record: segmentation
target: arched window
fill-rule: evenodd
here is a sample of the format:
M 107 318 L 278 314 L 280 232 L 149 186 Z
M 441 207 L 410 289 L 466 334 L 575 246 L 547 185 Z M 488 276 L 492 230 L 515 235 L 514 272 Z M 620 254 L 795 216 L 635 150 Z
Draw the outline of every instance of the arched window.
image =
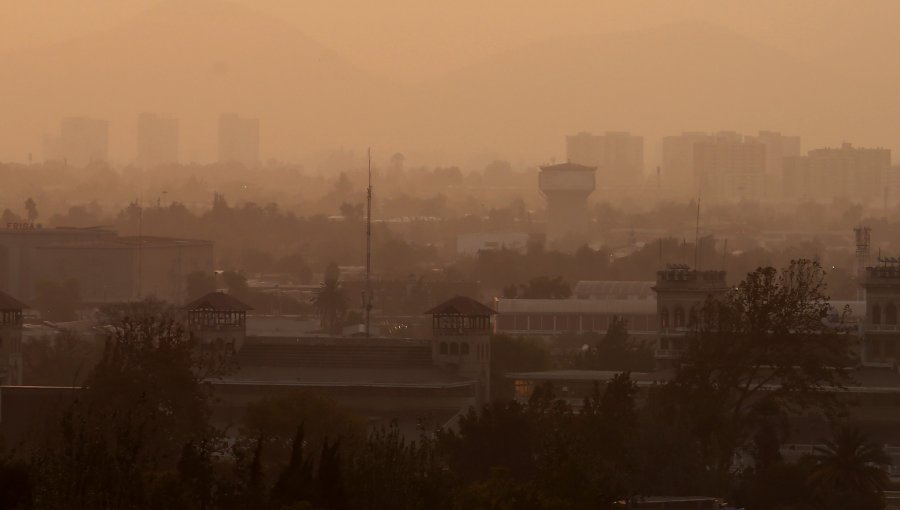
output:
M 667 308 L 661 308 L 659 317 L 660 321 L 660 327 L 665 328 L 669 327 L 669 313 Z
M 447 342 L 441 342 L 440 345 L 439 350 L 440 354 L 444 355 L 448 354 L 448 346 Z
M 682 307 L 679 306 L 675 308 L 673 315 L 674 327 L 683 327 L 685 324 L 685 316 L 684 311 Z
M 885 308 L 885 323 L 889 325 L 897 325 L 897 308 L 893 303 L 889 303 Z
M 468 342 L 463 342 L 461 345 L 461 352 L 459 352 L 463 355 L 468 355 L 470 351 L 470 348 Z
M 459 344 L 453 341 L 450 345 L 450 354 L 453 355 L 458 355 L 459 353 Z
M 872 308 L 871 313 L 871 324 L 881 324 L 881 308 L 878 304 L 874 304 Z

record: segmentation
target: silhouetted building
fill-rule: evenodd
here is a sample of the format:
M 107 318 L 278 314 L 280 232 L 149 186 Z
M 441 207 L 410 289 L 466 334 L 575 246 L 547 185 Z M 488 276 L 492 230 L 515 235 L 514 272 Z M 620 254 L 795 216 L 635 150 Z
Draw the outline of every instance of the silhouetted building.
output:
M 844 198 L 865 203 L 880 203 L 886 195 L 891 163 L 891 151 L 887 149 L 854 148 L 850 143 L 845 143 L 839 148 L 825 148 L 809 151 L 807 156 L 790 157 L 785 159 L 783 181 L 784 193 L 787 198 L 829 202 L 836 198 Z
M 547 202 L 548 226 L 548 236 L 557 237 L 570 233 L 582 233 L 587 230 L 587 199 L 596 187 L 596 168 L 573 163 L 565 163 L 546 166 L 542 166 L 539 175 L 539 188 L 546 198 Z
M 653 282 L 581 281 L 574 286 L 572 298 L 566 299 L 553 299 L 495 298 L 494 307 L 497 311 L 496 326 L 497 333 L 519 336 L 528 336 L 546 338 L 557 336 L 590 333 L 605 334 L 615 318 L 625 321 L 630 335 L 638 339 L 655 340 L 657 336 L 657 318 L 656 295 L 652 292 Z
M 175 304 L 182 304 L 187 298 L 187 275 L 196 272 L 212 275 L 213 271 L 213 245 L 212 241 L 142 236 L 144 237 L 113 237 L 74 243 L 48 243 L 36 247 L 33 268 L 32 279 L 35 283 L 43 281 L 56 282 L 77 281 L 81 300 L 85 303 L 96 305 L 110 303 L 137 301 L 151 296 Z
M 643 137 L 632 135 L 626 132 L 608 132 L 603 135 L 595 135 L 586 132 L 582 132 L 575 135 L 566 137 L 567 161 L 574 163 L 597 168 L 601 178 L 601 187 L 617 187 L 637 184 L 641 181 L 644 171 L 644 158 Z
M 783 173 L 783 159 L 790 157 L 796 157 L 801 155 L 801 138 L 798 136 L 789 136 L 783 135 L 779 132 L 767 131 L 759 131 L 758 136 L 748 138 L 759 142 L 765 145 L 766 149 L 766 163 L 765 168 L 767 175 L 780 179 Z
M 703 307 L 708 298 L 722 299 L 728 289 L 725 278 L 725 272 L 716 270 L 698 271 L 684 265 L 670 265 L 665 269 L 658 271 L 656 284 L 653 288 L 657 295 L 656 299 L 658 322 L 658 342 L 655 354 L 658 364 L 664 366 L 672 364 L 681 357 L 687 346 L 686 334 L 703 319 L 702 314 Z
M 212 274 L 213 245 L 211 241 L 149 237 L 120 237 L 113 230 L 66 228 L 43 229 L 31 224 L 14 224 L 4 229 L 0 226 L 0 289 L 22 300 L 34 300 L 36 285 L 41 282 L 61 283 L 72 279 L 79 283 L 80 298 L 87 304 L 97 304 L 138 300 L 148 296 L 153 296 L 174 303 L 182 303 L 186 298 L 186 276 L 196 271 Z
M 470 298 L 457 296 L 429 310 L 425 313 L 432 316 L 433 335 L 432 348 L 432 358 L 438 366 L 455 371 L 459 376 L 478 380 L 478 392 L 476 396 L 476 404 L 480 406 L 488 402 L 490 391 L 490 338 L 494 328 L 492 318 L 496 311 Z
M 222 292 L 211 292 L 194 300 L 185 306 L 188 328 L 191 335 L 204 347 L 214 348 L 221 352 L 225 351 L 236 353 L 240 351 L 245 342 L 247 330 L 247 313 L 251 307 L 230 295 Z
M 396 419 L 402 432 L 415 437 L 417 424 L 426 419 L 440 426 L 470 407 L 485 402 L 489 391 L 490 368 L 490 334 L 492 330 L 492 309 L 468 298 L 455 297 L 431 309 L 432 337 L 412 339 L 314 336 L 304 337 L 248 337 L 237 355 L 237 371 L 211 381 L 220 397 L 216 420 L 231 424 L 243 415 L 245 405 L 260 398 L 303 388 L 334 398 L 338 405 L 363 417 L 372 425 L 384 427 Z M 198 322 L 219 321 L 216 308 L 234 308 L 234 305 L 214 306 L 200 302 L 197 307 Z M 238 322 L 226 316 L 230 331 L 237 330 Z M 212 338 L 217 338 L 214 328 L 209 330 Z M 203 316 L 206 309 L 211 315 Z
M 69 117 L 62 119 L 60 126 L 60 132 L 58 137 L 48 137 L 45 141 L 45 159 L 52 160 L 64 161 L 73 166 L 84 166 L 94 162 L 108 161 L 108 121 L 101 119 L 96 119 L 85 117 Z
M 225 114 L 220 117 L 218 131 L 218 140 L 219 162 L 226 163 L 238 163 L 250 168 L 258 165 L 260 157 L 259 144 L 260 140 L 259 131 L 259 120 L 255 118 L 244 118 L 234 114 Z
M 661 180 L 667 195 L 696 197 L 698 192 L 697 178 L 694 172 L 694 145 L 698 142 L 708 141 L 712 138 L 709 134 L 701 132 L 686 132 L 676 136 L 668 136 L 663 138 L 662 151 Z
M 22 343 L 23 321 L 23 311 L 27 306 L 6 293 L 0 292 L 0 386 L 22 385 L 23 372 Z
M 766 180 L 766 145 L 752 139 L 741 140 L 739 134 L 737 139 L 732 136 L 717 136 L 713 139 L 696 142 L 694 146 L 693 165 L 700 196 L 710 198 L 713 202 L 749 199 L 759 199 L 764 197 Z
M 880 266 L 866 268 L 866 276 L 862 284 L 865 288 L 866 308 L 864 327 L 864 338 L 861 357 L 864 364 L 896 368 L 900 359 L 900 291 L 900 263 L 895 259 L 882 259 Z
M 179 159 L 179 124 L 177 119 L 164 117 L 151 113 L 141 113 L 138 119 L 137 152 L 137 164 L 144 167 L 151 167 L 177 163 Z

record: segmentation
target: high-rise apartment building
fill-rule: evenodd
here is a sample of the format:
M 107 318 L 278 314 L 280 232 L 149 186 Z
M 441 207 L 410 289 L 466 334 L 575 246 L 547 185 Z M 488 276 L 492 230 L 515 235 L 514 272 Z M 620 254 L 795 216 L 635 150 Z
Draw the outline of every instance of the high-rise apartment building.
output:
M 225 114 L 220 117 L 219 123 L 218 140 L 219 162 L 241 164 L 246 167 L 253 167 L 259 165 L 259 120 L 255 118 L 244 118 L 234 114 Z
M 103 119 L 97 119 L 85 117 L 68 117 L 61 120 L 59 137 L 48 137 L 45 141 L 45 159 L 63 161 L 75 166 L 84 166 L 93 162 L 108 161 L 108 122 Z
M 706 197 L 715 202 L 750 199 L 755 200 L 763 198 L 765 194 L 766 170 L 766 145 L 751 138 L 742 140 L 729 135 L 727 136 L 717 136 L 712 139 L 695 143 L 694 147 L 693 166 L 700 196 Z
M 891 164 L 891 150 L 881 148 L 857 148 L 845 142 L 840 148 L 825 148 L 809 151 L 807 156 L 788 157 L 784 161 L 783 189 L 785 197 L 806 200 L 830 201 L 836 198 L 842 198 L 865 203 L 880 203 L 888 194 L 887 189 Z
M 608 132 L 603 135 L 595 135 L 586 132 L 582 132 L 575 135 L 566 137 L 567 160 L 573 163 L 597 168 L 598 179 L 602 187 L 618 187 L 638 184 L 643 177 L 644 169 L 644 158 L 643 137 L 632 135 L 626 132 Z
M 137 164 L 144 167 L 151 167 L 177 163 L 179 154 L 179 124 L 177 119 L 164 117 L 151 113 L 141 113 L 138 119 L 137 150 Z

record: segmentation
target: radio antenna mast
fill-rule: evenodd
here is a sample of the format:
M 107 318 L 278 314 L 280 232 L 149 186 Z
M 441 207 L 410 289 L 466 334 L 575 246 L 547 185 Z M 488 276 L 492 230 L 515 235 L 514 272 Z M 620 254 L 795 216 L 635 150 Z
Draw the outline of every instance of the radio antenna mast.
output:
M 700 236 L 699 238 L 700 230 L 700 197 L 698 194 L 697 209 L 696 223 L 695 238 L 695 252 L 694 269 L 699 272 L 700 256 L 699 248 L 700 240 Z
M 372 306 L 371 271 L 371 242 L 372 194 L 371 152 L 370 147 L 367 151 L 368 161 L 368 176 L 367 199 L 366 238 L 366 275 L 364 305 L 365 317 L 365 334 L 366 338 L 370 338 L 370 317 Z

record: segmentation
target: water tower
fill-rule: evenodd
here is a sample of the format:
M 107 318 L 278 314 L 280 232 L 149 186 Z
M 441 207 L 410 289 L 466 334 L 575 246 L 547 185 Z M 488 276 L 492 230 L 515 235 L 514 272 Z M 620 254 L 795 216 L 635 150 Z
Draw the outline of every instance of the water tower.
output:
M 548 236 L 557 237 L 571 233 L 582 233 L 586 231 L 588 226 L 587 209 L 587 199 L 596 188 L 596 167 L 586 166 L 573 163 L 564 163 L 546 166 L 542 166 L 539 175 L 539 187 L 542 193 L 546 197 L 548 214 Z

